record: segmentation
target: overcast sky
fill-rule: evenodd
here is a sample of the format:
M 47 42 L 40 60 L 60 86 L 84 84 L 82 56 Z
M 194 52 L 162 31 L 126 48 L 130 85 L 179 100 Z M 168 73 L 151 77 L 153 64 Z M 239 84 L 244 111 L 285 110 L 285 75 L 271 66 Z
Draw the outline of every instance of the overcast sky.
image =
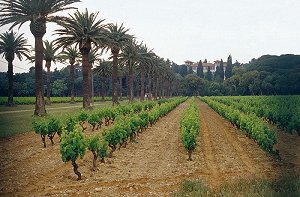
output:
M 186 60 L 197 61 L 207 59 L 211 62 L 222 58 L 225 62 L 229 54 L 233 56 L 233 61 L 237 60 L 244 63 L 266 54 L 278 55 L 283 54 L 300 54 L 300 0 L 294 0 L 184 0 L 113 0 L 82 0 L 82 2 L 74 4 L 81 12 L 86 8 L 90 11 L 99 11 L 100 17 L 106 19 L 106 22 L 123 23 L 126 27 L 130 29 L 130 33 L 136 36 L 139 41 L 144 41 L 150 48 L 154 48 L 155 53 L 161 57 L 168 58 L 178 64 L 182 64 Z M 24 34 L 30 44 L 34 45 L 33 37 L 29 30 L 29 23 L 25 23 L 19 32 Z M 15 61 L 14 72 L 25 72 L 31 65 L 26 62 Z M 55 38 L 51 33 L 58 27 L 52 24 L 47 24 L 47 32 L 44 38 L 51 41 Z M 7 72 L 6 61 L 0 58 L 0 72 Z M 9 26 L 0 27 L 0 33 L 5 32 Z M 60 68 L 64 65 L 52 65 L 52 70 L 56 67 Z M 21 66 L 23 69 L 16 68 Z

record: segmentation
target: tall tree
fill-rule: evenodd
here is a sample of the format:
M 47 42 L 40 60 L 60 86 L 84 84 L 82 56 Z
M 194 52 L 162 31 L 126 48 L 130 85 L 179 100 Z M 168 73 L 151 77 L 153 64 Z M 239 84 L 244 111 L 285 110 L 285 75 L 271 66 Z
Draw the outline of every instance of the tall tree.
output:
M 12 31 L 8 32 L 7 32 L 0 34 L 0 54 L 3 54 L 3 57 L 7 60 L 8 64 L 8 106 L 12 106 L 13 104 L 13 94 L 14 90 L 13 85 L 14 81 L 13 74 L 13 61 L 16 55 L 20 61 L 21 59 L 22 61 L 22 56 L 29 58 L 29 51 L 26 38 L 25 40 L 22 34 L 18 35 L 18 34 Z
M 206 78 L 208 81 L 212 81 L 213 77 L 212 73 L 209 66 L 208 65 L 208 69 L 206 74 Z
M 187 66 L 188 68 L 188 74 L 193 74 L 194 73 L 192 67 L 193 66 Z
M 208 62 L 206 58 L 203 63 L 207 63 Z
M 186 65 L 180 65 L 180 75 L 183 77 L 187 75 L 188 73 L 188 69 Z
M 224 64 L 222 59 L 221 58 L 220 67 L 220 76 L 223 82 L 224 78 Z
M 30 21 L 30 32 L 34 35 L 35 41 L 35 94 L 36 98 L 35 109 L 34 114 L 40 116 L 46 114 L 43 89 L 43 54 L 44 50 L 43 43 L 43 37 L 46 32 L 46 22 L 56 22 L 61 20 L 61 17 L 56 16 L 52 15 L 58 12 L 69 9 L 73 9 L 73 7 L 67 7 L 76 2 L 80 2 L 80 0 L 15 0 L 2 0 L 1 2 L 0 25 L 1 26 L 13 23 L 10 29 L 18 25 L 22 26 L 25 22 Z
M 94 13 L 89 13 L 86 8 L 85 12 L 76 11 L 73 16 L 69 14 L 69 17 L 66 18 L 58 23 L 64 28 L 55 31 L 58 36 L 55 42 L 59 47 L 65 48 L 76 44 L 79 48 L 82 58 L 83 80 L 83 108 L 90 108 L 91 104 L 90 92 L 91 88 L 91 67 L 89 61 L 89 54 L 92 48 L 92 45 L 98 46 L 103 46 L 106 42 L 107 35 L 107 31 L 105 28 L 106 25 L 103 25 L 104 19 L 98 19 L 98 12 Z
M 128 72 L 129 90 L 129 102 L 133 102 L 134 95 L 133 86 L 134 66 L 136 63 L 138 59 L 138 48 L 140 47 L 136 41 L 136 40 L 133 39 L 129 41 L 123 49 L 121 54 L 120 55 L 120 61 L 125 64 L 126 64 Z
M 95 72 L 100 76 L 101 86 L 101 93 L 102 101 L 104 101 L 104 97 L 106 96 L 106 88 L 108 80 L 108 79 L 111 75 L 112 63 L 111 61 L 100 61 L 98 66 L 95 68 Z
M 118 77 L 120 86 L 119 90 L 120 88 L 119 95 L 119 100 L 121 101 L 123 97 L 123 79 L 126 73 L 126 69 L 125 64 L 122 63 L 120 64 L 119 65 Z
M 151 65 L 153 60 L 153 58 L 155 55 L 152 50 L 151 50 L 144 44 L 140 46 L 138 52 L 138 63 L 140 71 L 141 81 L 141 91 L 140 100 L 142 101 L 144 100 L 145 92 L 145 75 L 147 68 L 148 70 Z
M 119 104 L 118 99 L 117 87 L 118 67 L 118 58 L 120 51 L 121 50 L 126 46 L 131 39 L 133 39 L 133 36 L 126 33 L 130 30 L 124 28 L 122 23 L 120 27 L 116 24 L 109 24 L 108 29 L 107 39 L 107 43 L 108 49 L 110 49 L 112 54 L 113 62 L 112 74 L 113 86 L 113 95 L 112 97 L 113 105 L 118 104 Z
M 93 100 L 94 92 L 94 86 L 93 88 L 94 84 L 93 66 L 95 62 L 95 61 L 99 61 L 102 54 L 97 51 L 100 50 L 96 47 L 93 47 L 89 53 L 88 58 L 89 60 L 88 61 L 90 65 L 89 75 L 90 85 L 89 95 L 91 99 L 92 100 Z
M 197 75 L 198 77 L 203 78 L 204 77 L 203 68 L 202 61 L 200 60 L 197 67 Z
M 74 47 L 67 47 L 61 54 L 61 59 L 65 61 L 68 60 L 70 65 L 70 89 L 71 103 L 75 103 L 74 96 L 75 98 L 74 87 L 74 65 L 76 61 L 76 58 L 78 58 L 80 54 L 78 50 Z
M 227 64 L 225 72 L 225 77 L 226 79 L 230 78 L 233 74 L 232 72 L 233 68 L 232 59 L 231 55 L 229 55 L 227 60 Z
M 214 76 L 214 81 L 219 82 L 223 82 L 224 78 L 224 70 L 223 61 L 222 58 L 219 65 L 217 65 L 216 70 Z
M 57 48 L 55 48 L 53 42 L 49 42 L 48 40 L 45 40 L 44 43 L 45 48 L 44 53 L 45 66 L 47 69 L 47 100 L 46 102 L 49 106 L 51 103 L 50 97 L 51 91 L 51 71 L 50 73 L 51 62 L 53 62 L 55 63 L 60 57 L 56 54 Z

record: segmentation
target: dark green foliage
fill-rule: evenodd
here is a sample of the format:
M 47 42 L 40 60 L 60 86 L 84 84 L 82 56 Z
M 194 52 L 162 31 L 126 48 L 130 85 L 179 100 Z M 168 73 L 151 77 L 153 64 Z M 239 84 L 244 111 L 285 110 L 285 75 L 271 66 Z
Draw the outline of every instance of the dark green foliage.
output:
M 87 140 L 87 145 L 88 151 L 89 149 L 92 153 L 94 157 L 93 160 L 93 168 L 96 168 L 96 162 L 98 157 L 98 153 L 100 149 L 100 138 L 98 134 L 97 134 L 93 136 L 88 139 Z
M 300 131 L 300 96 L 259 96 L 261 97 L 253 96 L 249 96 L 241 97 L 237 96 L 235 97 L 213 97 L 212 99 L 235 108 L 249 114 L 253 113 L 259 117 L 263 117 L 276 124 L 283 129 L 289 132 L 296 131 L 299 135 Z
M 197 137 L 199 133 L 200 126 L 199 109 L 196 103 L 195 98 L 196 97 L 193 97 L 190 102 L 190 104 L 189 108 L 185 111 L 183 116 L 180 122 L 181 136 L 181 140 L 183 144 L 185 149 L 188 151 L 189 159 L 190 160 L 192 160 L 191 154 L 195 149 L 197 145 Z
M 62 134 L 60 147 L 60 151 L 62 158 L 63 162 L 66 162 L 71 161 L 74 168 L 74 171 L 77 176 L 79 181 L 81 178 L 81 174 L 78 170 L 78 166 L 76 163 L 77 158 L 79 157 L 83 159 L 86 149 L 86 141 L 83 134 L 80 130 L 75 129 L 73 132 L 63 132 Z
M 41 135 L 42 141 L 44 145 L 45 149 L 46 148 L 46 144 L 45 140 L 46 136 L 48 133 L 48 124 L 45 118 L 35 118 L 32 123 L 33 124 L 33 128 L 36 133 Z
M 62 155 L 62 158 L 63 162 L 74 161 L 80 156 L 81 159 L 83 159 L 85 152 L 86 147 L 85 144 L 86 144 L 83 133 L 79 130 L 75 129 L 73 131 L 69 133 L 65 132 L 62 133 L 60 147 L 60 151 Z
M 233 74 L 232 71 L 233 69 L 232 58 L 230 54 L 227 60 L 227 66 L 225 72 L 225 77 L 226 79 L 230 78 Z
M 185 76 L 188 74 L 188 67 L 185 65 L 180 65 L 180 75 L 184 77 Z
M 274 130 L 271 130 L 265 122 L 257 116 L 253 114 L 245 114 L 233 107 L 223 104 L 220 102 L 214 100 L 213 98 L 209 97 L 201 97 L 201 98 L 204 102 L 208 103 L 208 105 L 222 116 L 228 119 L 231 123 L 236 125 L 240 128 L 247 132 L 247 135 L 254 140 L 265 150 L 271 153 L 274 153 L 273 147 L 277 142 L 275 132 Z
M 224 68 L 223 61 L 221 58 L 220 66 L 219 64 L 216 68 L 216 70 L 214 74 L 214 81 L 219 82 L 219 83 L 223 82 L 224 78 Z
M 99 122 L 99 120 L 100 118 L 98 113 L 93 113 L 91 114 L 90 114 L 88 118 L 88 123 L 92 126 L 92 130 L 93 132 L 96 126 Z
M 79 112 L 77 119 L 79 123 L 83 130 L 87 129 L 85 128 L 87 127 L 84 127 L 85 120 L 86 122 L 88 118 L 89 117 L 87 113 L 83 110 Z
M 77 123 L 77 118 L 72 116 L 68 116 L 66 120 L 66 126 L 65 128 L 66 132 L 71 133 L 69 132 L 73 132 Z
M 62 131 L 62 124 L 59 119 L 58 119 L 54 117 L 49 117 L 51 118 L 35 118 L 32 123 L 34 131 L 38 134 L 40 134 L 45 148 L 46 146 L 46 142 L 45 140 L 47 135 L 50 140 L 52 144 L 54 144 L 53 139 L 57 132 L 60 137 L 60 135 Z
M 206 74 L 206 78 L 208 81 L 212 81 L 213 77 L 213 75 L 210 69 L 210 67 L 208 67 L 208 70 Z
M 130 105 L 133 107 L 137 107 L 141 111 L 135 112 L 138 110 L 132 110 L 128 116 L 123 116 L 122 114 L 116 118 L 113 126 L 107 130 L 104 129 L 102 134 L 104 141 L 106 141 L 111 150 L 108 157 L 111 157 L 113 152 L 117 149 L 118 143 L 120 148 L 124 145 L 125 148 L 127 143 L 128 139 L 133 142 L 138 132 L 144 130 L 149 124 L 153 124 L 157 119 L 165 115 L 186 99 L 181 97 L 179 98 L 169 99 L 160 105 L 156 105 L 152 104 L 145 107 L 136 104 Z M 150 110 L 148 109 L 151 105 L 152 108 Z M 149 110 L 143 110 L 147 109 Z
M 62 132 L 62 127 L 63 127 L 61 122 L 58 118 L 52 117 L 51 116 L 48 120 L 48 136 L 52 143 L 53 144 L 54 144 L 53 139 L 56 132 L 60 137 Z
M 188 66 L 188 73 L 186 74 L 193 74 L 194 73 L 192 67 L 190 66 Z
M 37 134 L 46 135 L 48 134 L 48 126 L 47 122 L 45 118 L 35 118 L 32 123 L 33 124 L 33 128 Z
M 200 60 L 197 67 L 197 76 L 201 78 L 204 78 L 203 68 L 202 63 L 202 61 Z
M 108 150 L 108 145 L 106 141 L 102 140 L 101 142 L 100 140 L 100 146 L 98 150 L 98 157 L 100 157 L 101 161 L 101 163 L 105 163 L 104 157 L 105 158 L 107 156 Z

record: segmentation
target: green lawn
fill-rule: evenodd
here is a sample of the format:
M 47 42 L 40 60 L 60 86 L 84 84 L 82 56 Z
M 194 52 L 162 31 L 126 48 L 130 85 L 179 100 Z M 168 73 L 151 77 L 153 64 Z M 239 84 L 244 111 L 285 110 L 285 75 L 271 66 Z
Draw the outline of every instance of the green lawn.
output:
M 34 108 L 34 105 L 22 105 L 11 107 L 0 105 L 0 137 L 6 137 L 30 131 L 32 131 L 32 120 Z M 52 115 L 58 116 L 63 118 L 69 114 L 73 114 L 79 111 L 83 107 L 81 102 L 73 104 L 65 103 L 53 104 L 49 106 L 46 106 L 47 114 Z M 112 106 L 112 101 L 107 101 L 102 103 L 100 102 L 95 102 L 95 108 L 106 106 Z M 127 101 L 122 101 L 125 102 Z

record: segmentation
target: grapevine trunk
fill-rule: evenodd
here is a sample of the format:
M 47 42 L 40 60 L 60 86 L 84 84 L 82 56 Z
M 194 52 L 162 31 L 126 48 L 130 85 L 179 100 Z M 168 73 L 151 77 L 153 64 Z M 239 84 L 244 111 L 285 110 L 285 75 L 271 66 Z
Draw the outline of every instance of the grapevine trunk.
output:
M 74 173 L 78 176 L 77 180 L 81 180 L 81 174 L 78 170 L 78 165 L 77 165 L 75 160 L 72 160 L 73 169 Z

